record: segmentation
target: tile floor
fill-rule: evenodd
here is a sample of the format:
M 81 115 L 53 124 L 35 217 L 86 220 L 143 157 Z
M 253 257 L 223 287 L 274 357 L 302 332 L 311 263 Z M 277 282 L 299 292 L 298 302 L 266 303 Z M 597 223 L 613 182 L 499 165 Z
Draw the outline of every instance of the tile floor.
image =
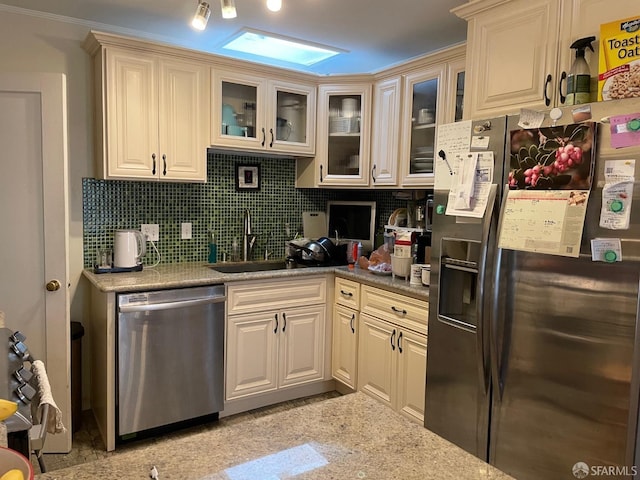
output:
M 199 426 L 187 428 L 165 435 L 161 437 L 141 440 L 117 447 L 115 451 L 107 452 L 91 412 L 86 410 L 82 416 L 82 427 L 73 434 L 71 453 L 66 454 L 45 454 L 44 456 L 47 472 L 52 472 L 56 470 L 117 455 L 139 447 L 144 444 L 163 442 L 197 433 L 206 428 L 206 426 Z M 274 413 L 340 396 L 336 391 L 294 400 L 273 405 L 226 417 L 219 420 L 220 424 L 232 424 L 248 417 L 258 418 Z M 37 475 L 40 471 L 36 457 L 32 455 L 31 460 Z

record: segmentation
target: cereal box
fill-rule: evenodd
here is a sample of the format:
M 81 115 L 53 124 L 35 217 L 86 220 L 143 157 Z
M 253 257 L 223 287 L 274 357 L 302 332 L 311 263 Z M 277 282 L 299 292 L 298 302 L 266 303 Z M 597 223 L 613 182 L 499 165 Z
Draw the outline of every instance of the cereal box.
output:
M 636 16 L 601 25 L 600 29 L 599 54 L 598 101 L 635 97 L 640 97 L 640 13 Z

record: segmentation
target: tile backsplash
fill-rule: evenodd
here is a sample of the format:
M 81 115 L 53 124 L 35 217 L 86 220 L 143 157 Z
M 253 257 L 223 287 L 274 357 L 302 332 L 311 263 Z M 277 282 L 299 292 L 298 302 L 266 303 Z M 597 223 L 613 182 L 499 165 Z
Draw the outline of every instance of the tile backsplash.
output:
M 295 189 L 295 160 L 290 158 L 266 158 L 240 154 L 209 151 L 207 159 L 207 184 L 138 181 L 120 181 L 83 179 L 83 219 L 84 267 L 93 266 L 98 248 L 112 248 L 115 229 L 140 228 L 141 224 L 159 224 L 160 236 L 156 244 L 160 257 L 160 263 L 206 262 L 208 257 L 208 230 L 214 230 L 219 252 L 231 253 L 233 239 L 237 237 L 240 244 L 243 232 L 243 212 L 246 207 L 251 211 L 253 232 L 257 237 L 253 258 L 261 259 L 266 247 L 275 259 L 284 257 L 285 224 L 289 224 L 292 233 L 302 232 L 302 211 L 325 211 L 327 200 L 376 200 L 377 230 L 385 224 L 390 214 L 397 208 L 406 206 L 406 201 L 396 199 L 390 190 L 356 190 Z M 235 166 L 239 164 L 260 164 L 260 189 L 256 191 L 236 191 Z M 181 222 L 192 222 L 192 239 L 181 240 Z M 144 265 L 151 265 L 157 261 L 157 255 L 149 242 Z

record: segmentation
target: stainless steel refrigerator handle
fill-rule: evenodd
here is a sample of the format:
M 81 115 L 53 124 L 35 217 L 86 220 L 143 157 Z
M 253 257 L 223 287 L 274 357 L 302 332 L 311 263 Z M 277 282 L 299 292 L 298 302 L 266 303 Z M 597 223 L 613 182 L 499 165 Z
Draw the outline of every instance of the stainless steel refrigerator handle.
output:
M 209 297 L 191 300 L 184 300 L 152 304 L 130 305 L 124 305 L 119 307 L 119 312 L 124 313 L 132 312 L 153 311 L 165 310 L 181 308 L 214 303 L 220 303 L 226 300 L 226 296 L 217 296 L 213 297 Z
M 477 325 L 480 327 L 476 334 L 477 346 L 476 350 L 477 356 L 477 363 L 485 395 L 488 394 L 490 382 L 489 376 L 485 367 L 487 363 L 486 358 L 485 332 L 486 324 L 484 316 L 484 305 L 486 264 L 488 252 L 488 246 L 491 224 L 495 214 L 494 210 L 497 186 L 492 183 L 483 220 L 481 246 L 478 268 L 477 290 L 476 301 L 476 311 Z
M 499 362 L 497 337 L 498 333 L 499 298 L 501 274 L 502 254 L 502 249 L 497 248 L 497 241 L 496 244 L 496 253 L 494 261 L 493 272 L 494 276 L 493 281 L 493 291 L 491 301 L 490 328 L 490 354 L 491 374 L 494 391 L 501 402 L 503 393 L 503 383 L 501 379 L 501 371 Z M 508 188 L 506 185 L 503 194 L 502 203 L 500 211 L 503 212 L 507 201 Z M 499 233 L 502 222 L 502 218 L 500 218 L 500 222 L 497 229 Z

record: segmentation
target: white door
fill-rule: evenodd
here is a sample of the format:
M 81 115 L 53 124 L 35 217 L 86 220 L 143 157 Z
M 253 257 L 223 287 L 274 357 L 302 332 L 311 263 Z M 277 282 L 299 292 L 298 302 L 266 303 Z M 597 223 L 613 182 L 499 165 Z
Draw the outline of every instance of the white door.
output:
M 54 399 L 62 412 L 67 433 L 46 436 L 45 451 L 58 453 L 69 452 L 71 448 L 70 361 L 70 325 L 68 279 L 68 220 L 66 188 L 67 177 L 66 83 L 63 74 L 0 74 L 0 222 L 1 228 L 0 269 L 0 309 L 6 313 L 5 323 L 8 328 L 22 331 L 27 337 L 26 343 L 34 357 L 43 361 L 47 369 Z M 54 290 L 48 292 L 47 283 Z

